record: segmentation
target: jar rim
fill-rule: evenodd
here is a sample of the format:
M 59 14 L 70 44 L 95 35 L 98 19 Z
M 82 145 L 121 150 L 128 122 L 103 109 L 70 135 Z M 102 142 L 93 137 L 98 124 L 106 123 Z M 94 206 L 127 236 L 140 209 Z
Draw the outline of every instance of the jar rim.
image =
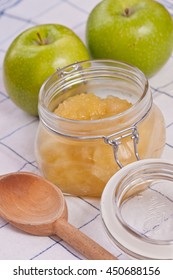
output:
M 108 122 L 113 121 L 117 121 L 121 118 L 125 117 L 130 121 L 132 116 L 138 107 L 138 114 L 129 126 L 135 125 L 148 114 L 149 109 L 150 110 L 152 102 L 152 96 L 150 90 L 149 84 L 147 79 L 143 72 L 136 67 L 126 63 L 119 61 L 108 59 L 90 59 L 92 60 L 87 60 L 71 64 L 60 69 L 59 69 L 48 78 L 43 84 L 40 89 L 39 96 L 39 102 L 38 106 L 39 114 L 40 118 L 47 127 L 51 127 L 51 122 L 61 122 L 63 127 L 63 124 L 76 125 L 80 124 L 85 126 L 94 124 L 93 125 L 97 124 L 101 122 L 106 124 Z M 112 67 L 111 71 L 123 68 L 122 69 L 124 72 L 124 77 L 127 78 L 127 71 L 131 71 L 137 81 L 138 80 L 142 81 L 143 91 L 142 95 L 140 97 L 131 107 L 124 111 L 118 114 L 108 117 L 99 119 L 89 120 L 74 120 L 65 118 L 57 115 L 51 111 L 48 107 L 48 100 L 46 88 L 50 83 L 51 89 L 59 83 L 64 84 L 72 74 L 75 80 L 75 75 L 79 72 L 83 74 L 86 69 L 90 70 L 96 66 L 94 65 L 107 65 Z M 54 79 L 56 79 L 54 85 L 51 84 Z M 91 65 L 87 69 L 86 65 Z
M 136 231 L 131 230 L 130 226 L 126 223 L 125 223 L 120 215 L 118 201 L 120 197 L 116 200 L 115 197 L 119 195 L 125 196 L 124 188 L 119 189 L 123 184 L 125 179 L 128 186 L 129 183 L 130 187 L 129 190 L 134 185 L 130 185 L 130 179 L 135 181 L 138 177 L 139 180 L 141 175 L 140 171 L 143 170 L 146 176 L 147 172 L 151 176 L 152 172 L 152 168 L 159 172 L 161 166 L 163 167 L 162 174 L 166 176 L 167 180 L 173 182 L 173 162 L 168 160 L 158 159 L 144 159 L 132 163 L 124 167 L 111 177 L 102 193 L 101 202 L 101 217 L 107 233 L 112 241 L 124 252 L 128 255 L 137 259 L 173 259 L 173 240 L 151 240 L 142 235 L 141 232 L 137 233 Z

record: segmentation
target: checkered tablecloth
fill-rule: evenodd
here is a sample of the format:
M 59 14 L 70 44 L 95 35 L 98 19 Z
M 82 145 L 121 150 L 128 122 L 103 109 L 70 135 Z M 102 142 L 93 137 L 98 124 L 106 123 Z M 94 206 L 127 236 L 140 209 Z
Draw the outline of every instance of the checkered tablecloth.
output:
M 2 69 L 3 58 L 8 47 L 14 38 L 24 30 L 37 24 L 48 23 L 60 23 L 72 29 L 85 43 L 85 27 L 87 18 L 89 13 L 100 0 L 0 0 L 0 174 L 19 171 L 29 171 L 40 174 L 35 160 L 34 149 L 35 134 L 38 126 L 38 118 L 30 116 L 15 106 L 10 99 L 7 94 L 3 84 Z M 33 236 L 23 232 L 13 227 L 4 220 L 0 218 L 0 259 L 21 259 L 26 260 L 49 259 L 53 260 L 78 259 L 84 259 L 82 256 L 57 237 L 43 237 Z M 69 222 L 78 228 L 83 232 L 95 240 L 109 251 L 118 256 L 119 259 L 129 259 L 123 254 L 111 244 L 104 230 L 100 215 L 100 203 L 99 199 L 89 199 L 77 197 L 66 197 L 69 214 Z M 150 79 L 150 83 L 153 93 L 154 101 L 162 111 L 166 122 L 166 143 L 162 158 L 173 159 L 173 54 L 167 63 L 160 72 Z M 173 16 L 173 0 L 159 1 L 166 6 Z

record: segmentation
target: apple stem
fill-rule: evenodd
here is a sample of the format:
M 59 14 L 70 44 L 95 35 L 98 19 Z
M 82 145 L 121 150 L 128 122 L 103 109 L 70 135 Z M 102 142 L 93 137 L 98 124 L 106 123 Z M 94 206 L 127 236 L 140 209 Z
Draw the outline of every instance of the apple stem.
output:
M 48 44 L 48 42 L 45 38 L 45 40 L 43 40 L 39 32 L 37 32 L 38 41 L 37 41 L 39 45 L 44 45 Z
M 129 17 L 131 14 L 131 12 L 129 8 L 125 8 L 123 15 Z

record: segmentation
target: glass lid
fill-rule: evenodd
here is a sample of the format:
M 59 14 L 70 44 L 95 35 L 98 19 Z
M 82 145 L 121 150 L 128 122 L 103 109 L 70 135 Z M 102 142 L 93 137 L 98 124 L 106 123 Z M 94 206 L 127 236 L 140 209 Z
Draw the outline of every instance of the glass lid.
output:
M 120 169 L 108 182 L 103 192 L 101 199 L 101 211 L 102 219 L 108 234 L 113 243 L 125 253 L 133 258 L 140 259 L 173 259 L 173 162 L 156 159 L 151 159 L 147 160 L 140 160 Z

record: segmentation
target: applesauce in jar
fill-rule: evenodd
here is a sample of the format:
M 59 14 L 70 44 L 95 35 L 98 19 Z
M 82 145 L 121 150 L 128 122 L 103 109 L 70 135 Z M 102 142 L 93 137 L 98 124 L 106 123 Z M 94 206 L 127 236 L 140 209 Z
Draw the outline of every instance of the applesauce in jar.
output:
M 39 113 L 40 121 L 36 139 L 36 158 L 40 169 L 43 175 L 50 181 L 59 186 L 64 193 L 80 196 L 85 196 L 100 197 L 105 186 L 111 176 L 124 166 L 139 159 L 152 158 L 160 157 L 165 143 L 165 129 L 164 120 L 161 111 L 153 102 L 152 96 L 147 79 L 141 71 L 134 67 L 117 61 L 109 60 L 92 60 L 74 64 L 59 70 L 50 77 L 43 85 L 40 91 L 39 100 Z

